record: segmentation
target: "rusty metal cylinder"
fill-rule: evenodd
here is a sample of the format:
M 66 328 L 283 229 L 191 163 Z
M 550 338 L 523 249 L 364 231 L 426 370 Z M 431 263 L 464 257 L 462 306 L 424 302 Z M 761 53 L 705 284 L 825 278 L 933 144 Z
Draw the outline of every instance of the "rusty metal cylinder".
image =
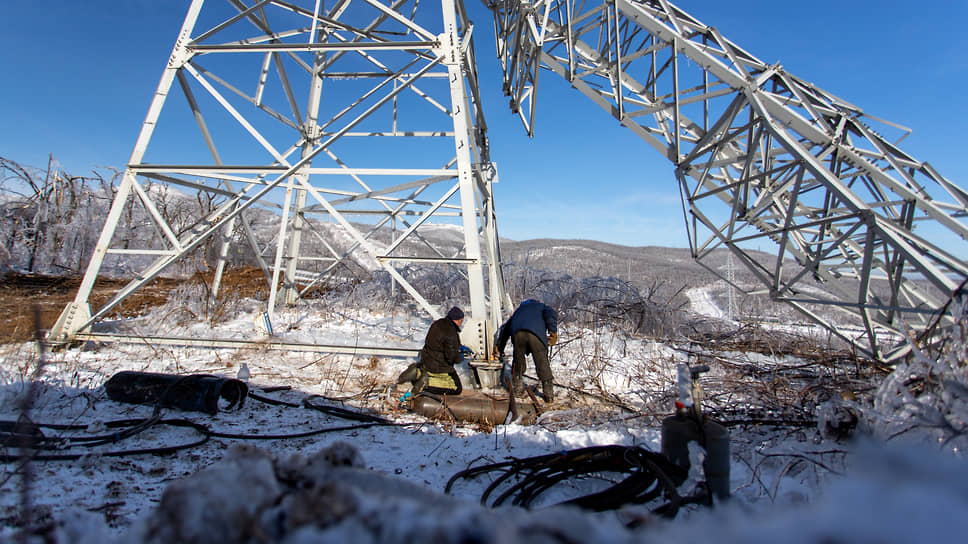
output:
M 661 452 L 674 463 L 688 470 L 690 466 L 688 443 L 694 441 L 704 446 L 706 453 L 703 467 L 707 483 L 714 496 L 719 500 L 724 500 L 730 497 L 730 467 L 729 434 L 727 429 L 719 423 L 706 419 L 701 429 L 696 420 L 686 416 L 675 415 L 666 418 L 662 421 L 661 434 Z
M 411 410 L 426 417 L 447 420 L 454 419 L 463 422 L 497 425 L 505 423 L 509 409 L 509 401 L 505 399 L 494 398 L 487 396 L 470 395 L 446 396 L 436 396 L 418 395 L 411 402 Z M 536 410 L 533 404 L 529 403 L 517 402 L 516 407 L 521 424 L 532 424 L 536 418 Z

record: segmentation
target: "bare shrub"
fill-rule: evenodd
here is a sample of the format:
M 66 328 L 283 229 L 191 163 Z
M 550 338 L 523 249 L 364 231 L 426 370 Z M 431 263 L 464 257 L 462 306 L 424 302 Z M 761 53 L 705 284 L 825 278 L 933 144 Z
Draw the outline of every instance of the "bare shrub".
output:
M 920 347 L 911 339 L 912 354 L 905 361 L 898 363 L 893 373 L 884 380 L 875 398 L 874 410 L 869 413 L 876 432 L 888 439 L 901 438 L 918 442 L 935 443 L 940 449 L 963 455 L 968 447 L 968 294 L 963 287 L 950 304 L 947 312 L 955 324 L 934 347 Z
M 654 337 L 671 337 L 678 334 L 685 317 L 681 305 L 675 305 L 671 301 L 677 294 L 663 301 L 658 297 L 658 287 L 643 292 L 628 282 L 612 277 L 574 278 L 566 274 L 535 270 L 527 267 L 515 266 L 506 275 L 506 280 L 512 299 L 517 302 L 529 298 L 537 299 L 556 308 L 561 319 L 577 326 L 595 327 L 605 325 L 632 334 L 639 334 Z M 526 290 L 522 290 L 517 286 L 526 286 Z
M 107 178 L 95 170 L 91 176 L 77 176 L 69 174 L 58 168 L 52 157 L 45 170 L 28 167 L 0 156 L 0 190 L 3 194 L 0 205 L 0 268 L 9 268 L 28 272 L 60 275 L 79 273 L 84 267 L 96 243 L 98 232 L 89 225 L 99 225 L 105 215 L 113 197 L 112 184 L 118 172 Z

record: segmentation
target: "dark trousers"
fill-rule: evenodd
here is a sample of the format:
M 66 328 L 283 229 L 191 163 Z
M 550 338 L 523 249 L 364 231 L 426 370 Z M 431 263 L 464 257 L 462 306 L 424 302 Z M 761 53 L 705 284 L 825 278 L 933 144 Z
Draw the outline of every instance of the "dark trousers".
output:
M 537 336 L 527 330 L 520 330 L 513 335 L 512 340 L 513 345 L 512 372 L 512 381 L 516 383 L 521 381 L 526 368 L 526 358 L 528 354 L 532 355 L 536 372 L 540 381 L 544 382 L 553 380 L 548 357 L 548 348 Z

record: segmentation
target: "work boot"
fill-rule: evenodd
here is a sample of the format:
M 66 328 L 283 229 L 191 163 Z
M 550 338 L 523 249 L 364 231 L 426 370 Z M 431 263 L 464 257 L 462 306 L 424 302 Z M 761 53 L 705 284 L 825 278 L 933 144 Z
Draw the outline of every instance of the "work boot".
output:
M 412 381 L 412 386 L 410 391 L 411 395 L 416 395 L 424 390 L 427 385 L 428 381 L 428 374 L 423 371 L 419 371 L 419 377 Z
M 397 380 L 397 384 L 401 384 L 409 382 L 412 383 L 421 377 L 421 373 L 419 363 L 412 363 L 400 374 Z
M 554 389 L 552 380 L 542 381 L 542 386 L 543 394 L 547 403 L 550 403 L 554 401 Z

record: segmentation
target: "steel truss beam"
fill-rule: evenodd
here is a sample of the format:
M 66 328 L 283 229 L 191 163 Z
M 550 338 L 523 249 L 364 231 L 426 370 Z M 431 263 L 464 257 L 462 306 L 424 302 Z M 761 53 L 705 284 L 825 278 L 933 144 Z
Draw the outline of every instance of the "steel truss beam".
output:
M 468 283 L 471 318 L 490 324 L 481 333 L 495 330 L 507 302 L 500 270 L 492 186 L 497 176 L 489 155 L 485 120 L 481 109 L 470 25 L 461 0 L 442 0 L 439 6 L 411 0 L 339 0 L 325 4 L 316 0 L 229 0 L 221 3 L 193 0 L 146 117 L 79 292 L 48 335 L 52 341 L 69 341 L 87 334 L 119 304 L 157 276 L 194 270 L 185 263 L 202 260 L 216 273 L 211 292 L 216 296 L 229 255 L 246 254 L 266 272 L 269 297 L 266 310 L 272 316 L 281 302 L 294 303 L 309 289 L 327 281 L 338 281 L 337 270 L 350 260 L 386 272 L 432 317 L 439 317 L 439 309 L 408 281 L 399 263 L 456 266 Z M 137 277 L 105 304 L 92 310 L 89 303 L 95 280 L 106 271 L 120 269 Z M 150 224 L 156 235 L 153 239 L 121 242 L 115 238 L 125 216 Z M 190 190 L 188 200 L 208 203 L 202 216 L 172 218 L 171 202 L 188 196 L 174 187 Z M 430 226 L 451 228 L 460 233 L 458 245 L 443 246 L 424 234 Z M 485 272 L 491 282 L 485 292 Z M 489 336 L 480 340 L 489 348 Z
M 162 345 L 219 349 L 242 349 L 251 347 L 254 343 L 248 340 L 211 338 L 187 338 L 154 336 L 150 337 L 140 337 L 120 334 L 98 333 L 77 333 L 75 340 L 158 346 Z M 420 353 L 419 349 L 384 346 L 342 345 L 328 344 L 311 344 L 268 340 L 258 344 L 259 349 L 275 351 L 322 353 L 332 353 L 359 356 L 371 355 L 391 357 L 415 357 Z
M 533 135 L 536 97 L 541 67 L 556 73 L 675 163 L 693 256 L 702 264 L 716 249 L 727 248 L 756 278 L 773 299 L 786 302 L 869 355 L 889 359 L 902 355 L 907 345 L 883 341 L 918 334 L 945 317 L 941 309 L 968 277 L 964 256 L 968 253 L 968 193 L 901 149 L 897 143 L 911 131 L 875 117 L 774 65 L 767 65 L 666 0 L 492 0 L 498 54 L 504 71 L 504 88 L 529 133 Z M 844 333 L 828 310 L 844 311 L 866 331 L 862 337 Z M 750 248 L 773 248 L 769 256 Z M 899 133 L 893 142 L 880 132 Z M 723 278 L 723 271 L 709 264 L 709 269 Z

